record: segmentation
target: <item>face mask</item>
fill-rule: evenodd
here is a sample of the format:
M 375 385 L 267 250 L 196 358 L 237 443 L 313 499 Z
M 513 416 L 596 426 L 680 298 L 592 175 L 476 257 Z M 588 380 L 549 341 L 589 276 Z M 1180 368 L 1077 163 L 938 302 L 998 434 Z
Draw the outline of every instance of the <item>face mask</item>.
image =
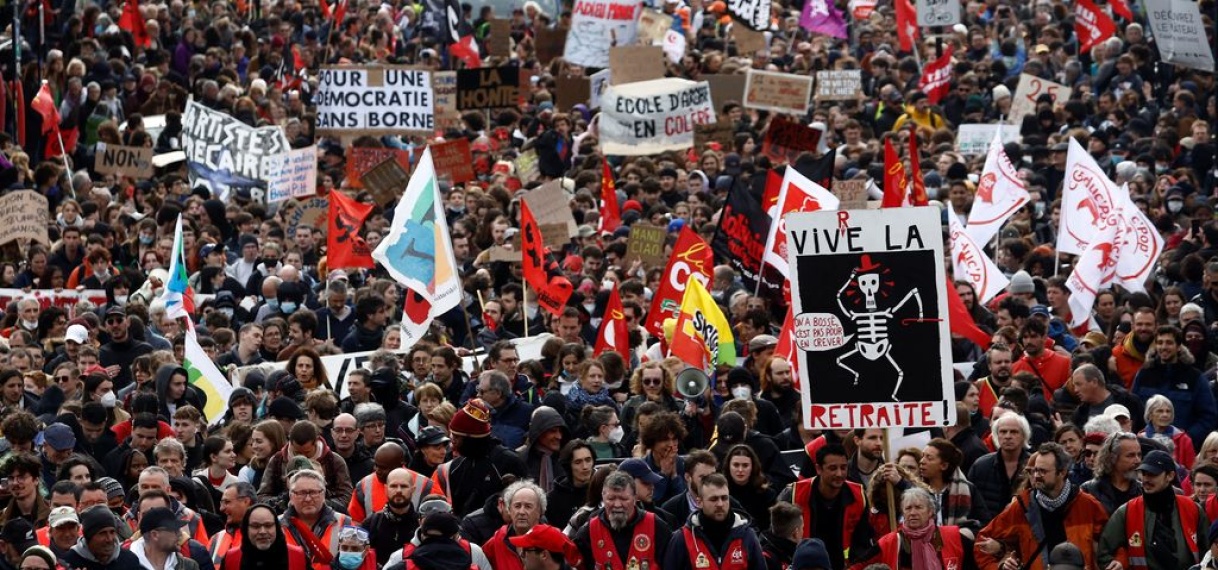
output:
M 338 560 L 341 567 L 346 570 L 355 570 L 362 564 L 364 557 L 364 553 L 346 552 L 340 552 Z
M 620 443 L 624 436 L 624 428 L 620 425 L 610 430 L 612 431 L 608 434 L 608 438 L 611 443 Z
M 22 324 L 23 328 L 31 331 L 35 331 L 38 325 L 37 321 L 22 320 Z
M 1183 201 L 1177 200 L 1170 200 L 1166 202 L 1167 210 L 1171 213 L 1175 214 L 1180 212 L 1183 207 Z
M 1156 164 L 1155 167 L 1156 171 L 1158 174 L 1162 174 L 1168 172 L 1169 168 L 1167 165 Z
M 112 408 L 116 407 L 117 401 L 116 394 L 112 391 L 110 391 L 101 396 L 100 403 L 106 408 Z
M 526 309 L 527 315 L 530 320 L 535 318 L 538 314 L 539 310 L 539 305 L 530 303 L 526 305 Z
M 266 302 L 267 307 L 272 311 L 277 311 L 280 307 L 280 303 L 278 299 L 273 298 L 271 299 L 267 299 Z
M 293 302 L 285 302 L 280 305 L 280 311 L 286 314 L 294 313 L 298 307 L 297 303 Z
M 140 235 L 139 240 L 140 244 L 145 245 L 149 245 L 153 243 L 153 237 L 151 236 Z
M 129 297 L 128 295 L 115 295 L 114 299 L 116 304 L 120 305 L 124 305 L 127 301 Z
M 751 389 L 746 386 L 737 386 L 730 391 L 732 395 L 735 399 L 746 400 L 751 399 Z
M 234 313 L 234 310 L 230 308 L 222 308 L 217 310 L 219 311 L 219 312 L 227 317 L 231 319 Z
M 589 314 L 593 314 L 595 308 L 595 304 L 594 303 L 592 304 L 583 304 L 583 306 Z

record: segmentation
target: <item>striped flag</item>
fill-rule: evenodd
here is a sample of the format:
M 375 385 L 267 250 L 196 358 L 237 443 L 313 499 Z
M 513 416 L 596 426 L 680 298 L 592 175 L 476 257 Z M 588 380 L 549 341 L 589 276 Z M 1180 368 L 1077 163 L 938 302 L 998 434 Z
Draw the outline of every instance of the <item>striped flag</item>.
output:
M 174 319 L 183 317 L 187 318 L 189 327 L 193 327 L 192 316 L 195 309 L 194 300 L 194 293 L 189 284 L 188 270 L 185 261 L 183 239 L 183 223 L 180 214 L 176 224 L 173 250 L 169 270 L 169 281 L 165 284 L 160 298 L 166 303 L 166 316 Z
M 229 398 L 234 388 L 227 378 L 216 366 L 199 344 L 193 328 L 187 331 L 185 338 L 183 367 L 188 371 L 188 382 L 206 395 L 207 402 L 202 411 L 210 425 L 215 425 L 222 420 L 228 405 Z

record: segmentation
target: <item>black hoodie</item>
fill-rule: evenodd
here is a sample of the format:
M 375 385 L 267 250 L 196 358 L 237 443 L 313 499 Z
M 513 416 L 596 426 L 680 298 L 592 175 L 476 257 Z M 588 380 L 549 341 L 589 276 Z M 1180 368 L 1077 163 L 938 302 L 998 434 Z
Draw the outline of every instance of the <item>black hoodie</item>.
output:
M 167 364 L 160 367 L 157 371 L 155 377 L 156 394 L 159 401 L 158 413 L 165 421 L 172 421 L 173 415 L 169 408 L 170 403 L 174 404 L 176 410 L 179 406 L 190 405 L 202 412 L 206 403 L 206 397 L 187 382 L 186 389 L 182 397 L 174 402 L 168 400 L 167 393 L 170 382 L 174 375 L 181 375 L 189 379 L 189 374 L 185 368 L 172 364 Z
M 428 537 L 420 545 L 411 555 L 410 560 L 421 570 L 468 570 L 472 563 L 472 556 L 459 543 L 451 538 L 439 537 Z

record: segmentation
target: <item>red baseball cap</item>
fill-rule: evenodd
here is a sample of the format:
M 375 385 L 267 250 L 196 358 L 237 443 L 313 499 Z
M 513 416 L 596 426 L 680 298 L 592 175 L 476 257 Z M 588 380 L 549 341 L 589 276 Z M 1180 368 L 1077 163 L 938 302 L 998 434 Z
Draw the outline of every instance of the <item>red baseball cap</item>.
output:
M 520 550 L 533 549 L 540 549 L 550 552 L 562 554 L 567 563 L 574 567 L 579 565 L 580 557 L 578 549 L 571 540 L 558 529 L 549 525 L 541 524 L 534 527 L 526 534 L 509 538 L 510 543 Z

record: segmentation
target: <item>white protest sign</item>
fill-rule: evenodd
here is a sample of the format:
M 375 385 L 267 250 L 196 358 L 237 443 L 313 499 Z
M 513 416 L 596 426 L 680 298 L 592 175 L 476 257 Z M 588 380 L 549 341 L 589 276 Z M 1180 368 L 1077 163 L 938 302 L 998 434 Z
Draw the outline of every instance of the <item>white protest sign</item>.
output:
M 985 154 L 999 127 L 997 124 L 961 124 L 957 130 L 956 149 L 959 153 L 967 155 L 976 155 Z M 1019 142 L 1021 138 L 1018 129 L 1008 128 L 1002 130 L 1002 140 L 1004 144 L 1012 142 Z
M 590 89 L 589 105 L 591 109 L 599 109 L 601 106 L 601 98 L 605 90 L 609 87 L 611 74 L 610 69 L 603 69 L 589 77 Z
M 814 429 L 941 427 L 955 424 L 956 412 L 947 310 L 947 279 L 943 261 L 944 248 L 939 209 L 932 206 L 894 209 L 798 212 L 787 215 L 794 337 L 805 428 Z
M 186 156 L 191 188 L 204 186 L 216 197 L 226 202 L 232 192 L 247 192 L 251 202 L 262 203 L 265 198 L 265 179 L 261 171 L 262 157 L 289 151 L 290 145 L 281 127 L 251 127 L 226 113 L 210 109 L 192 100 L 187 106 L 182 119 L 183 131 L 182 135 L 183 149 Z
M 431 73 L 425 70 L 402 67 L 380 66 L 340 67 L 323 67 L 320 73 L 317 97 L 317 134 L 322 135 L 365 134 L 374 135 L 412 133 L 433 134 L 435 129 L 435 112 Z
M 688 148 L 694 145 L 695 125 L 715 123 L 717 119 L 711 99 L 709 83 L 676 78 L 666 78 L 609 87 L 602 97 L 602 108 L 599 125 L 601 146 L 603 153 L 613 155 L 647 155 Z
M 316 145 L 283 153 L 264 157 L 262 166 L 267 182 L 267 204 L 291 198 L 306 197 L 316 194 L 317 166 Z
M 1047 94 L 1053 97 L 1055 106 L 1063 103 L 1070 98 L 1072 91 L 1071 87 L 1028 74 L 1021 74 L 1019 83 L 1016 90 L 1008 118 L 1008 122 L 1013 125 L 1021 125 L 1023 118 L 1027 115 L 1035 113 L 1037 100 L 1042 94 Z
M 752 29 L 758 31 L 764 31 L 769 29 L 771 17 L 771 0 L 727 0 L 728 13 L 742 23 Z
M 642 3 L 637 1 L 589 0 L 576 0 L 572 10 L 572 22 L 564 48 L 563 56 L 569 62 L 586 67 L 604 68 L 609 66 L 609 48 L 615 45 L 626 46 L 634 44 L 638 30 L 638 18 L 642 9 Z
M 1212 49 L 1208 42 L 1197 0 L 1145 0 L 1145 5 L 1155 43 L 1158 47 L 1163 61 L 1179 66 L 1192 68 L 1212 73 L 1216 69 Z
M 917 22 L 918 27 L 953 26 L 961 21 L 961 0 L 919 0 L 916 2 Z
M 675 30 L 670 29 L 666 31 L 662 47 L 665 54 L 673 64 L 679 64 L 685 52 L 687 43 L 685 35 Z

